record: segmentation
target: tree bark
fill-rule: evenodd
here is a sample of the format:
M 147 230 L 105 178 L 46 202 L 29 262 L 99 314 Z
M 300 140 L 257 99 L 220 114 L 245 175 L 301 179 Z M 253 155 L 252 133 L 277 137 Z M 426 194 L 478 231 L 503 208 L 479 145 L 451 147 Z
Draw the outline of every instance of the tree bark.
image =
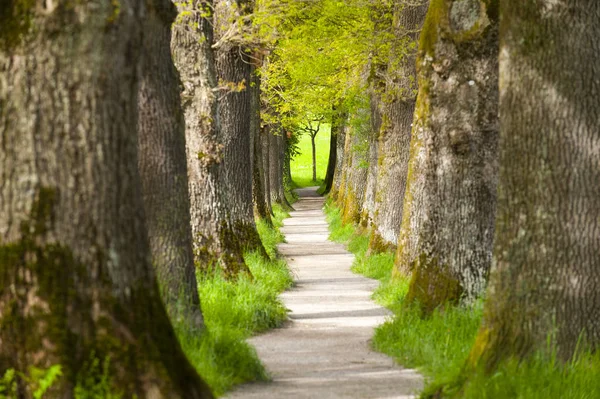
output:
M 600 244 L 598 232 L 600 228 L 600 114 L 598 95 L 600 91 L 596 70 L 600 57 L 599 34 L 600 3 L 589 0 L 527 3 L 514 0 L 501 0 L 500 103 L 501 133 L 498 210 L 494 250 L 494 265 L 481 328 L 471 354 L 472 363 L 482 362 L 490 371 L 501 360 L 510 356 L 522 358 L 536 351 L 557 350 L 560 359 L 569 360 L 578 347 L 596 350 L 600 343 Z
M 251 108 L 252 112 L 250 128 L 253 139 L 253 163 L 253 188 L 252 192 L 255 217 L 265 221 L 268 225 L 272 225 L 270 205 L 267 202 L 265 193 L 266 187 L 265 183 L 264 160 L 261 126 L 260 107 L 260 78 L 256 73 L 255 69 L 251 76 L 250 94 L 251 96 Z
M 285 210 L 289 210 L 293 209 L 286 199 L 285 193 L 283 176 L 284 172 L 285 152 L 284 131 L 279 127 L 280 132 L 276 134 L 271 131 L 268 133 L 270 144 L 269 154 L 270 160 L 270 184 L 271 202 L 282 206 Z M 271 125 L 270 130 L 274 129 Z
M 243 250 L 235 235 L 228 204 L 225 200 L 228 188 L 218 167 L 222 161 L 222 144 L 219 138 L 220 123 L 217 113 L 217 99 L 215 95 L 217 84 L 214 56 L 212 48 L 213 41 L 212 18 L 207 16 L 213 7 L 211 1 L 195 1 L 191 4 L 177 2 L 180 13 L 179 20 L 173 26 L 172 51 L 175 63 L 180 73 L 183 86 L 181 97 L 185 116 L 188 181 L 191 207 L 191 221 L 195 260 L 197 267 L 206 272 L 220 270 L 228 277 L 234 277 L 241 273 L 250 273 L 243 259 Z
M 378 155 L 377 192 L 369 245 L 369 251 L 375 253 L 387 250 L 395 249 L 402 220 L 408 165 L 412 122 L 414 113 L 417 89 L 416 68 L 416 51 L 419 34 L 427 11 L 429 0 L 423 0 L 419 2 L 402 0 L 395 7 L 394 41 L 387 70 L 386 85 L 384 93 L 381 128 L 378 139 L 379 149 Z
M 262 150 L 262 156 L 263 166 L 264 182 L 265 186 L 264 195 L 265 196 L 264 200 L 267 205 L 268 210 L 270 215 L 273 215 L 273 212 L 271 198 L 271 184 L 270 179 L 272 164 L 271 166 L 270 130 L 268 125 L 261 126 L 260 135 Z
M 92 361 L 109 362 L 110 389 L 131 396 L 165 398 L 206 398 L 212 396 L 182 352 L 162 303 L 152 266 L 141 193 L 141 184 L 137 161 L 137 118 L 139 71 L 145 3 L 133 0 L 120 0 L 118 11 L 109 0 L 91 0 L 84 2 L 35 3 L 28 11 L 34 29 L 21 36 L 21 41 L 0 49 L 0 263 L 0 370 L 14 369 L 27 375 L 31 366 L 44 369 L 60 363 L 62 375 L 46 392 L 49 397 L 72 398 L 77 381 L 92 372 L 89 365 Z M 32 398 L 34 393 L 20 379 L 17 398 Z
M 228 29 L 240 29 L 240 25 L 232 28 L 232 24 L 243 24 L 238 20 L 251 12 L 251 3 L 247 0 L 242 0 L 231 4 L 226 0 L 217 0 L 215 4 L 215 31 L 218 44 L 216 51 L 216 68 L 218 81 L 223 90 L 218 105 L 218 117 L 221 123 L 220 136 L 223 147 L 223 161 L 221 165 L 221 177 L 227 190 L 226 198 L 233 223 L 234 235 L 228 239 L 241 241 L 246 249 L 260 251 L 264 256 L 268 256 L 263 246 L 256 228 L 253 211 L 252 194 L 253 171 L 251 159 L 252 149 L 250 126 L 252 113 L 250 88 L 251 74 L 251 61 L 247 54 L 248 49 L 245 44 L 229 40 L 224 36 Z
M 419 90 L 412 133 L 407 187 L 404 202 L 404 215 L 400 233 L 396 262 L 401 273 L 412 273 L 407 299 L 408 303 L 417 301 L 427 313 L 439 306 L 463 300 L 469 302 L 482 293 L 486 285 L 490 265 L 496 200 L 498 121 L 498 76 L 497 4 L 478 0 L 432 0 L 430 5 L 421 36 L 417 66 L 419 77 Z
M 368 158 L 368 167 L 366 177 L 366 186 L 364 190 L 364 199 L 360 214 L 360 225 L 365 231 L 371 227 L 375 211 L 375 206 L 376 194 L 378 190 L 377 184 L 378 164 L 378 138 L 381 127 L 382 112 L 381 114 L 382 102 L 380 91 L 381 91 L 379 78 L 373 76 L 373 81 L 370 88 L 369 98 L 371 115 L 370 118 L 370 128 L 367 135 L 368 145 L 367 160 Z
M 342 219 L 344 223 L 349 223 L 358 224 L 360 221 L 360 212 L 364 203 L 365 193 L 365 189 L 364 184 L 367 179 L 368 167 L 368 136 L 370 129 L 370 111 L 368 108 L 360 109 L 356 113 L 347 138 L 349 139 L 347 145 L 346 150 L 349 155 L 347 159 L 347 168 L 342 204 Z
M 348 114 L 346 110 L 341 110 L 335 123 L 332 122 L 331 132 L 335 132 L 336 140 L 336 148 L 335 152 L 336 156 L 335 167 L 333 175 L 333 180 L 330 195 L 333 200 L 337 202 L 340 195 L 343 179 L 346 169 L 345 163 L 347 154 L 345 153 L 347 124 Z
M 315 136 L 311 135 L 311 139 L 312 159 L 312 178 L 313 182 L 317 182 L 317 177 L 316 156 L 316 151 Z
M 330 135 L 330 140 L 328 160 L 328 164 L 325 179 L 324 181 L 322 195 L 326 195 L 330 193 L 333 186 L 337 163 L 337 148 L 338 126 L 340 122 L 340 116 L 335 106 L 332 106 L 333 114 L 331 122 Z
M 169 0 L 152 0 L 152 9 L 144 19 L 143 63 L 138 104 L 138 165 L 141 177 L 144 208 L 146 215 L 152 258 L 163 300 L 172 323 L 185 323 L 189 328 L 198 329 L 203 327 L 193 255 L 185 143 L 185 122 L 180 102 L 178 74 L 173 64 L 170 51 L 171 27 L 176 15 L 176 9 Z

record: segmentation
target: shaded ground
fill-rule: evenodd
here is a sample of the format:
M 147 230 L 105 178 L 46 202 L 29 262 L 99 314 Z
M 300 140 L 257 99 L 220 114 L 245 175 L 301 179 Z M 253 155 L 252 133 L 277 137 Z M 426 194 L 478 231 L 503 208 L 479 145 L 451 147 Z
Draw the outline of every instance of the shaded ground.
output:
M 296 211 L 286 220 L 282 231 L 285 235 L 287 243 L 279 245 L 280 252 L 288 258 L 288 262 L 295 276 L 296 286 L 280 296 L 291 311 L 289 321 L 284 328 L 276 329 L 250 340 L 273 378 L 271 383 L 256 383 L 243 385 L 226 397 L 231 398 L 356 398 L 401 399 L 410 398 L 422 388 L 422 377 L 413 370 L 403 369 L 395 364 L 391 358 L 372 351 L 369 346 L 374 327 L 382 322 L 391 313 L 373 302 L 369 297 L 379 282 L 353 274 L 350 269 L 354 256 L 346 251 L 342 245 L 328 241 L 328 228 L 322 209 L 323 199 L 316 194 L 316 187 L 297 190 L 301 198 L 294 205 Z

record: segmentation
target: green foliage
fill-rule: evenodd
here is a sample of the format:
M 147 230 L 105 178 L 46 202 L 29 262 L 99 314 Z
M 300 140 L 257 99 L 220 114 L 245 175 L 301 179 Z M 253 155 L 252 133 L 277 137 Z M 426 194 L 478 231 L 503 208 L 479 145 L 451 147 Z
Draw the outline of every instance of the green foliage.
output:
M 370 16 L 370 2 L 359 0 L 349 0 L 342 4 L 336 0 L 319 0 L 312 2 L 293 0 L 283 2 L 276 0 L 261 0 L 254 23 L 259 25 L 265 42 L 270 43 L 275 47 L 261 71 L 263 79 L 264 100 L 271 108 L 262 116 L 266 123 L 281 123 L 287 130 L 294 130 L 307 121 L 321 117 L 331 122 L 333 104 L 351 104 L 354 97 L 362 94 L 364 81 L 361 76 L 366 69 L 373 40 L 373 26 Z
M 48 390 L 58 379 L 62 375 L 61 366 L 57 364 L 49 367 L 48 369 L 42 369 L 31 366 L 27 374 L 18 372 L 13 369 L 6 370 L 0 381 L 0 399 L 7 399 L 17 397 L 17 377 L 27 386 L 27 390 L 32 393 L 34 399 L 42 399 L 44 395 Z
M 285 261 L 276 257 L 276 244 L 283 241 L 283 237 L 277 229 L 288 214 L 279 207 L 275 205 L 273 222 L 275 227 L 271 228 L 259 220 L 257 226 L 261 239 L 271 259 L 264 259 L 258 252 L 246 253 L 245 260 L 251 271 L 253 278 L 243 274 L 235 281 L 228 280 L 217 274 L 209 276 L 199 274 L 198 279 L 200 299 L 207 331 L 200 335 L 192 333 L 186 326 L 176 326 L 176 330 L 185 353 L 203 378 L 209 385 L 215 395 L 219 396 L 235 385 L 246 382 L 260 380 L 267 380 L 268 376 L 255 351 L 245 340 L 254 334 L 281 325 L 287 318 L 287 310 L 281 301 L 277 298 L 278 294 L 292 285 L 292 277 Z
M 321 132 L 317 135 L 315 139 L 317 163 L 317 181 L 312 181 L 312 152 L 310 136 L 308 134 L 299 136 L 298 149 L 298 154 L 291 162 L 291 168 L 292 178 L 297 187 L 317 186 L 321 183 L 325 176 L 327 169 L 329 155 L 330 133 L 330 124 L 324 124 L 321 128 Z
M 110 356 L 101 360 L 93 352 L 90 357 L 79 372 L 77 376 L 77 381 L 74 392 L 76 399 L 119 399 L 123 397 L 123 393 L 119 392 L 114 392 L 111 385 L 110 362 Z

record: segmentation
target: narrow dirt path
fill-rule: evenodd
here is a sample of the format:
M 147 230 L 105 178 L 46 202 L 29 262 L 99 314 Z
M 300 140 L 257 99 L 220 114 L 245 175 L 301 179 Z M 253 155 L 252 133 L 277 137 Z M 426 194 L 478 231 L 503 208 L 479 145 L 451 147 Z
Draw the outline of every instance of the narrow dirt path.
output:
M 395 364 L 391 358 L 370 350 L 369 343 L 375 326 L 383 322 L 390 313 L 369 299 L 378 282 L 352 273 L 350 269 L 354 257 L 343 246 L 328 240 L 329 231 L 322 208 L 324 199 L 316 195 L 316 187 L 298 190 L 300 198 L 294 205 L 296 211 L 286 220 L 282 230 L 287 242 L 279 246 L 280 252 L 286 257 L 295 277 L 296 286 L 280 296 L 290 311 L 290 320 L 284 327 L 253 338 L 249 341 L 256 347 L 258 354 L 273 378 L 273 382 L 246 384 L 229 394 L 227 398 L 356 398 L 403 399 L 412 398 L 422 387 L 422 377 L 413 370 L 403 369 Z

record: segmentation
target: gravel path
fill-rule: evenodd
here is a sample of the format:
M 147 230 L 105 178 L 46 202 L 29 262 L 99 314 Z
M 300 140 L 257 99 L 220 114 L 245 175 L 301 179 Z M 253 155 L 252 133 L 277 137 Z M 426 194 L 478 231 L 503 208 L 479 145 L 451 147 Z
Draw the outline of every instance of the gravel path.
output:
M 245 384 L 230 394 L 226 398 L 352 398 L 405 399 L 412 398 L 422 387 L 422 378 L 417 372 L 397 366 L 390 357 L 371 351 L 369 344 L 375 326 L 382 323 L 390 312 L 373 302 L 369 297 L 379 282 L 351 273 L 350 268 L 354 258 L 343 246 L 328 240 L 328 227 L 322 210 L 323 198 L 316 196 L 316 187 L 298 190 L 301 198 L 294 205 L 295 209 L 281 230 L 285 235 L 287 243 L 279 245 L 279 251 L 286 257 L 295 277 L 296 286 L 280 296 L 290 311 L 290 321 L 283 327 L 251 339 L 250 343 L 255 346 L 259 356 L 273 378 L 273 382 Z

